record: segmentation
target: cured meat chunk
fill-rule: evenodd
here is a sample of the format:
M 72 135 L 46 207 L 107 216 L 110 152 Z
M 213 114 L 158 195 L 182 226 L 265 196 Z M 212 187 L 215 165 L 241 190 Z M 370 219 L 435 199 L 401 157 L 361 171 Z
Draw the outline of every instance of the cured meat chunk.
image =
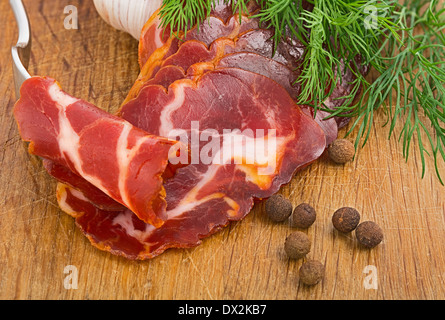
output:
M 117 202 L 132 210 L 140 219 L 157 227 L 161 226 L 167 218 L 165 211 L 166 205 L 162 175 L 166 170 L 170 156 L 177 156 L 176 141 L 150 135 L 126 121 L 110 114 L 84 101 L 74 98 L 63 92 L 54 79 L 40 77 L 33 77 L 24 82 L 21 89 L 21 97 L 13 109 L 22 139 L 29 142 L 29 152 L 67 168 L 74 174 L 84 179 Z M 60 168 L 52 167 L 47 161 L 46 168 L 62 175 Z
M 262 75 L 235 68 L 226 68 L 205 73 L 196 79 L 185 79 L 173 82 L 168 90 L 158 85 L 145 86 L 136 99 L 123 106 L 121 113 L 123 118 L 146 131 L 156 135 L 173 136 L 190 146 L 191 164 L 176 170 L 176 174 L 164 182 L 167 205 L 167 220 L 159 229 L 142 222 L 130 210 L 105 211 L 92 204 L 81 192 L 60 184 L 58 190 L 58 198 L 61 208 L 76 218 L 76 222 L 93 244 L 101 249 L 133 259 L 147 259 L 158 255 L 168 248 L 183 248 L 197 246 L 202 239 L 214 233 L 232 221 L 242 219 L 252 208 L 254 199 L 266 198 L 277 192 L 281 185 L 289 182 L 295 172 L 318 158 L 326 147 L 325 134 L 311 117 L 302 112 L 282 86 Z

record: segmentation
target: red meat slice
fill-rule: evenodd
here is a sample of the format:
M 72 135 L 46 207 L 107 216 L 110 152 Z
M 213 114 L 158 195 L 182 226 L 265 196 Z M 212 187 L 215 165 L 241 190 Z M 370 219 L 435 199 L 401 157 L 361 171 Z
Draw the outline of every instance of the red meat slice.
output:
M 108 196 L 103 192 L 99 189 L 94 186 L 86 180 L 80 176 L 79 176 L 65 166 L 56 163 L 52 161 L 47 159 L 43 159 L 43 166 L 51 176 L 55 178 L 59 181 L 64 183 L 78 190 L 82 190 L 84 196 L 88 198 L 90 202 L 100 209 L 108 211 L 124 210 L 125 207 Z
M 137 98 L 122 107 L 121 116 L 132 124 L 156 135 L 166 136 L 180 132 L 185 133 L 187 141 L 191 146 L 191 164 L 178 169 L 173 177 L 164 182 L 166 194 L 168 219 L 159 229 L 140 221 L 130 210 L 104 211 L 95 206 L 80 192 L 60 183 L 58 190 L 58 200 L 62 209 L 76 218 L 76 222 L 93 244 L 101 249 L 133 259 L 147 259 L 158 255 L 168 248 L 182 248 L 197 246 L 204 239 L 232 221 L 242 219 L 252 208 L 254 199 L 266 198 L 277 192 L 281 185 L 289 182 L 295 172 L 318 158 L 326 148 L 325 134 L 312 118 L 301 111 L 283 87 L 267 77 L 240 69 L 228 68 L 204 73 L 200 78 L 175 81 L 168 90 L 158 85 L 144 86 Z M 252 146 L 260 141 L 261 136 L 255 133 L 262 129 L 267 142 L 276 137 L 276 148 L 271 152 L 264 152 L 265 148 L 261 143 L 252 154 Z M 196 154 L 209 156 L 210 161 L 192 162 Z M 234 151 L 224 143 L 233 138 L 242 138 L 234 143 Z M 216 141 L 217 153 L 209 152 L 209 143 Z M 194 135 L 199 135 L 198 145 L 191 144 Z M 251 150 L 246 153 L 239 150 Z M 235 146 L 246 146 L 240 149 Z
M 82 182 L 76 177 L 81 177 L 117 202 L 131 209 L 141 220 L 159 227 L 168 218 L 165 212 L 166 206 L 162 175 L 167 168 L 169 156 L 178 156 L 174 151 L 178 148 L 171 148 L 178 143 L 173 140 L 150 135 L 121 118 L 111 115 L 84 101 L 74 98 L 63 92 L 55 80 L 48 78 L 34 77 L 24 82 L 21 88 L 21 97 L 15 106 L 14 113 L 23 140 L 30 142 L 29 147 L 30 153 L 51 161 L 70 170 L 74 176 L 65 178 L 77 184 Z M 49 172 L 63 176 L 63 168 L 53 166 L 47 161 L 46 166 Z

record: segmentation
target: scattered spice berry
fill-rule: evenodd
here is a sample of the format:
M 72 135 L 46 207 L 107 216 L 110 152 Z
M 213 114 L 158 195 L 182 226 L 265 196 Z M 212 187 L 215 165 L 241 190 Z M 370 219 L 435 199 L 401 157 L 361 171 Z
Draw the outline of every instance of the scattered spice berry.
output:
M 308 204 L 306 203 L 302 203 L 296 207 L 295 208 L 292 214 L 290 223 L 292 227 L 302 228 L 304 229 L 308 228 L 315 222 L 316 218 L 316 212 L 314 208 Z
M 310 260 L 304 263 L 303 263 L 299 270 L 299 273 L 300 281 L 307 285 L 311 286 L 316 284 L 322 280 L 324 276 L 325 270 L 324 266 L 321 262 L 314 260 Z
M 344 207 L 335 211 L 332 217 L 332 222 L 335 228 L 339 231 L 344 233 L 348 233 L 352 231 L 356 228 L 359 223 L 360 219 L 360 214 L 356 209 L 349 207 Z
M 284 248 L 286 253 L 290 258 L 294 259 L 298 259 L 303 258 L 306 254 L 310 252 L 311 247 L 311 243 L 308 237 L 305 233 L 298 231 L 292 233 L 286 238 Z
M 356 237 L 360 244 L 361 244 L 368 248 L 372 248 L 378 245 L 383 239 L 383 232 L 381 228 L 374 222 L 370 221 L 366 221 L 359 224 L 355 232 L 356 233 Z
M 281 194 L 277 194 L 272 196 L 266 201 L 265 208 L 266 212 L 270 219 L 276 222 L 281 222 L 287 219 L 291 215 L 292 211 L 292 203 L 287 199 L 285 199 Z
M 329 145 L 328 150 L 329 157 L 335 162 L 339 164 L 343 164 L 352 160 L 355 154 L 355 148 L 353 144 L 349 140 L 343 139 L 337 139 Z

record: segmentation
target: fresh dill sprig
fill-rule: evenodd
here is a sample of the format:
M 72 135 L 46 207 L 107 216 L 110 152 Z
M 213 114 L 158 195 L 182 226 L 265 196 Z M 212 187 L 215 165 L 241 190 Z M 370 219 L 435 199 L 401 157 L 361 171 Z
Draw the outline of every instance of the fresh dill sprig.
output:
M 274 32 L 275 45 L 285 37 L 288 36 L 294 37 L 307 46 L 308 33 L 303 23 L 299 18 L 305 10 L 302 0 L 261 0 L 256 2 L 258 2 L 261 8 L 260 12 L 253 16 L 259 18 L 261 26 L 262 25 L 273 28 Z
M 404 158 L 408 160 L 410 148 L 413 140 L 417 140 L 422 166 L 422 178 L 425 173 L 426 164 L 425 155 L 432 155 L 434 162 L 436 174 L 440 182 L 444 184 L 438 168 L 438 161 L 445 159 L 445 9 L 438 9 L 438 1 L 413 0 L 404 5 L 398 6 L 394 19 L 399 21 L 401 28 L 401 41 L 397 41 L 394 37 L 388 37 L 382 45 L 382 53 L 381 58 L 384 64 L 379 77 L 367 86 L 358 103 L 343 106 L 333 113 L 332 116 L 338 115 L 349 116 L 355 118 L 348 135 L 357 127 L 356 148 L 367 143 L 372 126 L 374 112 L 382 107 L 385 109 L 389 126 L 389 135 L 393 135 L 396 124 L 404 123 L 399 138 L 402 144 Z
M 381 62 L 379 58 L 380 44 L 383 36 L 389 30 L 391 34 L 397 37 L 397 26 L 389 18 L 389 13 L 394 9 L 395 1 L 373 1 L 363 0 L 345 1 L 319 0 L 311 2 L 306 2 L 306 9 L 302 1 L 278 0 L 272 1 L 264 1 L 263 10 L 257 15 L 262 23 L 269 24 L 275 31 L 275 41 L 279 41 L 284 37 L 295 37 L 306 45 L 307 49 L 302 66 L 302 73 L 298 80 L 301 84 L 303 89 L 299 100 L 299 104 L 310 104 L 316 109 L 322 107 L 324 101 L 331 93 L 334 84 L 341 80 L 341 74 L 335 70 L 341 70 L 341 65 L 345 65 L 355 73 L 358 79 L 356 83 L 357 89 L 367 81 L 358 71 L 359 67 L 354 59 L 359 55 L 362 65 L 369 65 L 381 70 Z
M 169 26 L 172 34 L 176 31 L 182 31 L 185 33 L 196 24 L 199 26 L 199 23 L 205 20 L 208 16 L 215 1 L 188 1 L 168 0 L 164 0 L 159 14 L 161 18 L 161 27 Z
M 248 14 L 248 0 L 233 1 L 229 0 L 163 0 L 162 6 L 159 13 L 161 20 L 161 27 L 169 26 L 172 34 L 176 31 L 182 31 L 185 33 L 196 24 L 199 29 L 199 24 L 203 22 L 210 14 L 213 7 L 218 3 L 230 4 L 233 12 L 238 12 L 242 14 Z M 240 14 L 240 22 L 242 18 Z

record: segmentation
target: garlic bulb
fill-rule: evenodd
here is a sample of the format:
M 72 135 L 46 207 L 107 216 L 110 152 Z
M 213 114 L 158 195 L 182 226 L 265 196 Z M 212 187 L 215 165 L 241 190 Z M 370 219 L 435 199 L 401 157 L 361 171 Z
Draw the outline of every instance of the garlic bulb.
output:
M 94 0 L 94 4 L 99 14 L 106 22 L 115 28 L 126 32 L 133 36 L 135 39 L 139 40 L 141 31 L 144 25 L 155 11 L 161 6 L 163 0 Z

